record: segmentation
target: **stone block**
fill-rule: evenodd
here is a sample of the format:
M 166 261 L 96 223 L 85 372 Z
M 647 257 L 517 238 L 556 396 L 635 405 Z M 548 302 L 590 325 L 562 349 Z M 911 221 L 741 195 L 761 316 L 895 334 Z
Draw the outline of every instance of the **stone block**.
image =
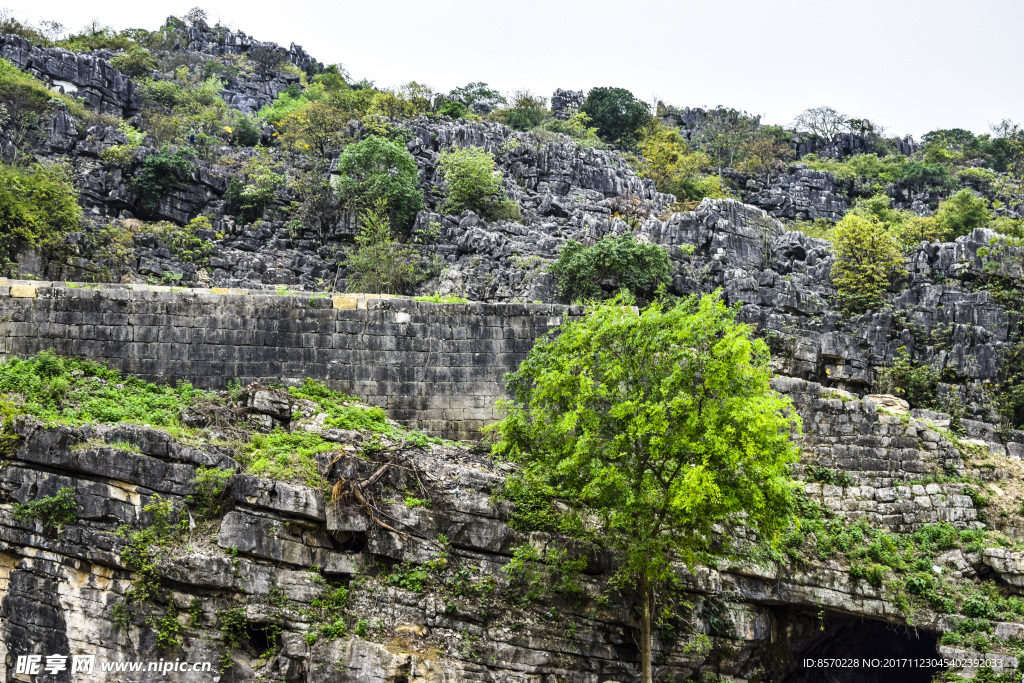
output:
M 37 298 L 37 287 L 33 285 L 14 284 L 10 286 L 10 296 L 13 298 Z

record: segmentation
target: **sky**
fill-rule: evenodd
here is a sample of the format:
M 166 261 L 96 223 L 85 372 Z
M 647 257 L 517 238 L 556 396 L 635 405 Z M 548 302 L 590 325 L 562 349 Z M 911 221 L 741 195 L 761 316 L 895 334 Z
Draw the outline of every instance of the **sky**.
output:
M 415 80 L 444 92 L 472 81 L 484 81 L 504 93 L 524 88 L 548 98 L 556 88 L 586 91 L 597 86 L 625 87 L 645 101 L 661 100 L 676 107 L 727 106 L 762 115 L 762 122 L 787 125 L 805 108 L 828 105 L 849 116 L 870 119 L 884 126 L 888 135 L 920 135 L 932 129 L 960 127 L 981 134 L 1004 118 L 1024 120 L 1024 64 L 1017 45 L 1024 4 L 1012 0 L 928 1 L 666 0 L 606 1 L 517 0 L 509 3 L 480 0 L 321 2 L 311 1 L 202 0 L 199 4 L 211 18 L 262 41 L 299 44 L 324 64 L 341 63 L 356 78 L 369 78 L 382 88 Z M 0 0 L 18 19 L 32 23 L 49 18 L 76 30 L 96 19 L 115 28 L 158 28 L 169 15 L 184 15 L 197 1 L 146 2 L 113 0 Z

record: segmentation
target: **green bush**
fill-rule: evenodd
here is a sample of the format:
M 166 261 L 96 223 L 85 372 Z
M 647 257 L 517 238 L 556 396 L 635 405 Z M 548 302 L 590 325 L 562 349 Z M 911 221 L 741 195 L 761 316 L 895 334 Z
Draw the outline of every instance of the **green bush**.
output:
M 651 120 L 650 108 L 643 102 L 637 99 L 628 89 L 609 87 L 599 87 L 590 90 L 581 110 L 589 116 L 602 139 L 610 143 L 616 143 L 628 148 L 635 146 L 641 128 Z
M 372 135 L 345 148 L 338 160 L 337 169 L 339 173 L 338 187 L 346 200 L 353 206 L 364 209 L 370 208 L 379 198 L 386 202 L 392 225 L 403 230 L 411 225 L 417 213 L 423 206 L 422 195 L 417 187 L 419 176 L 416 161 L 402 144 Z
M 469 108 L 463 103 L 458 101 L 448 100 L 442 104 L 438 111 L 439 114 L 450 117 L 456 120 L 460 118 L 464 118 L 469 112 Z
M 250 116 L 242 114 L 237 114 L 231 131 L 234 144 L 250 147 L 254 147 L 261 141 L 261 130 L 254 118 Z
M 443 207 L 444 212 L 455 213 L 467 209 L 475 212 L 486 218 L 516 220 L 520 217 L 517 204 L 506 199 L 502 187 L 502 175 L 495 170 L 495 161 L 493 155 L 479 147 L 468 147 L 440 153 L 438 162 L 440 170 L 448 185 L 448 197 Z
M 41 520 L 46 531 L 59 530 L 65 525 L 74 524 L 77 520 L 77 506 L 75 498 L 76 490 L 70 487 L 63 487 L 55 495 L 43 497 L 27 504 L 14 503 L 13 513 L 16 518 L 23 521 L 33 518 Z
M 511 106 L 494 111 L 493 117 L 513 129 L 523 131 L 531 130 L 541 124 L 548 115 L 545 98 L 533 95 L 529 90 L 521 90 L 514 93 L 511 98 Z
M 884 293 L 897 276 L 904 272 L 902 249 L 896 237 L 878 224 L 861 216 L 850 214 L 836 225 L 831 237 L 836 258 L 831 273 L 837 292 L 837 303 L 848 314 L 856 314 L 880 307 L 884 302 Z
M 952 239 L 970 234 L 975 228 L 987 226 L 992 218 L 984 198 L 977 196 L 968 189 L 962 189 L 949 199 L 941 203 L 935 215 L 935 219 L 946 235 Z
M 159 67 L 159 63 L 146 48 L 135 47 L 110 59 L 110 64 L 129 77 L 138 78 L 148 77 L 149 73 Z
M 234 473 L 233 470 L 223 469 L 212 467 L 199 467 L 196 471 L 196 476 L 191 480 L 195 487 L 195 493 L 188 497 L 188 502 L 196 507 L 198 515 L 202 518 L 212 518 L 220 513 L 225 491 Z
M 891 366 L 880 371 L 876 383 L 876 393 L 891 393 L 907 400 L 912 408 L 935 408 L 938 404 L 937 392 L 939 381 L 938 375 L 928 366 L 911 360 L 906 347 L 900 346 Z
M 0 393 L 13 400 L 19 412 L 36 416 L 48 422 L 68 424 L 127 422 L 169 427 L 180 425 L 181 410 L 207 394 L 195 391 L 190 384 L 181 383 L 174 387 L 153 385 L 131 376 L 125 377 L 101 364 L 58 356 L 52 352 L 43 352 L 24 360 L 13 358 L 0 364 Z
M 575 241 L 569 241 L 560 251 L 558 260 L 549 269 L 558 279 L 560 293 L 571 301 L 610 298 L 623 289 L 642 302 L 651 301 L 659 287 L 670 282 L 670 261 L 666 250 L 657 245 L 640 242 L 630 233 L 615 237 L 604 237 L 589 248 Z
M 77 202 L 77 193 L 68 169 L 58 165 L 34 165 L 28 168 L 13 167 L 0 163 L 0 266 L 6 260 L 11 259 L 20 248 L 33 247 L 51 248 L 61 243 L 65 234 L 78 230 L 81 210 Z
M 417 271 L 418 253 L 411 247 L 401 243 L 392 234 L 391 225 L 388 219 L 386 202 L 381 198 L 375 207 L 364 210 L 360 218 L 360 229 L 355 238 L 356 246 L 348 250 L 346 261 L 348 289 L 353 292 L 400 294 L 405 293 L 424 277 L 425 273 Z
M 147 215 L 151 215 L 158 211 L 161 200 L 171 191 L 180 188 L 183 184 L 182 177 L 191 173 L 195 166 L 182 149 L 173 150 L 165 144 L 159 151 L 146 157 L 140 165 L 131 183 L 131 187 L 136 197 L 136 203 L 141 212 Z

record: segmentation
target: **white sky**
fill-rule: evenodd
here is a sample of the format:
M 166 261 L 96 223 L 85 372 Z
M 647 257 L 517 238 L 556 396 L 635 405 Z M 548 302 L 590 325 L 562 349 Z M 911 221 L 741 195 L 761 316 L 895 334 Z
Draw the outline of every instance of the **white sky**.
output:
M 385 87 L 416 80 L 442 91 L 479 79 L 504 92 L 524 87 L 548 98 L 556 87 L 585 91 L 594 86 L 623 86 L 645 101 L 657 97 L 675 106 L 731 106 L 761 115 L 766 123 L 788 124 L 804 108 L 828 104 L 846 115 L 869 118 L 885 126 L 888 134 L 920 134 L 936 128 L 962 127 L 980 134 L 1003 118 L 1024 119 L 1024 63 L 1020 55 L 1019 36 L 1024 4 L 1014 0 L 860 0 L 856 2 L 828 0 L 639 0 L 635 2 L 526 0 L 499 3 L 477 0 L 315 2 L 311 0 L 175 0 L 169 3 L 109 0 L 0 0 L 17 18 L 33 22 L 51 18 L 77 30 L 95 18 L 112 27 L 157 29 L 169 14 L 183 15 L 197 2 L 214 19 L 261 40 L 299 44 L 322 63 L 342 63 L 357 78 L 366 77 Z

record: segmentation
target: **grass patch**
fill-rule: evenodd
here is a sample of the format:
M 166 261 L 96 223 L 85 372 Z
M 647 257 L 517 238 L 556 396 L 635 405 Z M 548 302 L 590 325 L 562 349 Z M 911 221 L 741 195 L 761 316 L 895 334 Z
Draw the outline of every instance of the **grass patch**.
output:
M 13 359 L 0 363 L 0 394 L 6 394 L 19 413 L 33 415 L 49 423 L 76 425 L 95 423 L 112 424 L 122 422 L 181 428 L 181 410 L 202 398 L 215 398 L 212 394 L 195 390 L 189 383 L 180 383 L 175 387 L 155 385 L 133 377 L 124 377 L 117 371 L 90 361 L 60 357 L 47 350 L 25 360 Z

